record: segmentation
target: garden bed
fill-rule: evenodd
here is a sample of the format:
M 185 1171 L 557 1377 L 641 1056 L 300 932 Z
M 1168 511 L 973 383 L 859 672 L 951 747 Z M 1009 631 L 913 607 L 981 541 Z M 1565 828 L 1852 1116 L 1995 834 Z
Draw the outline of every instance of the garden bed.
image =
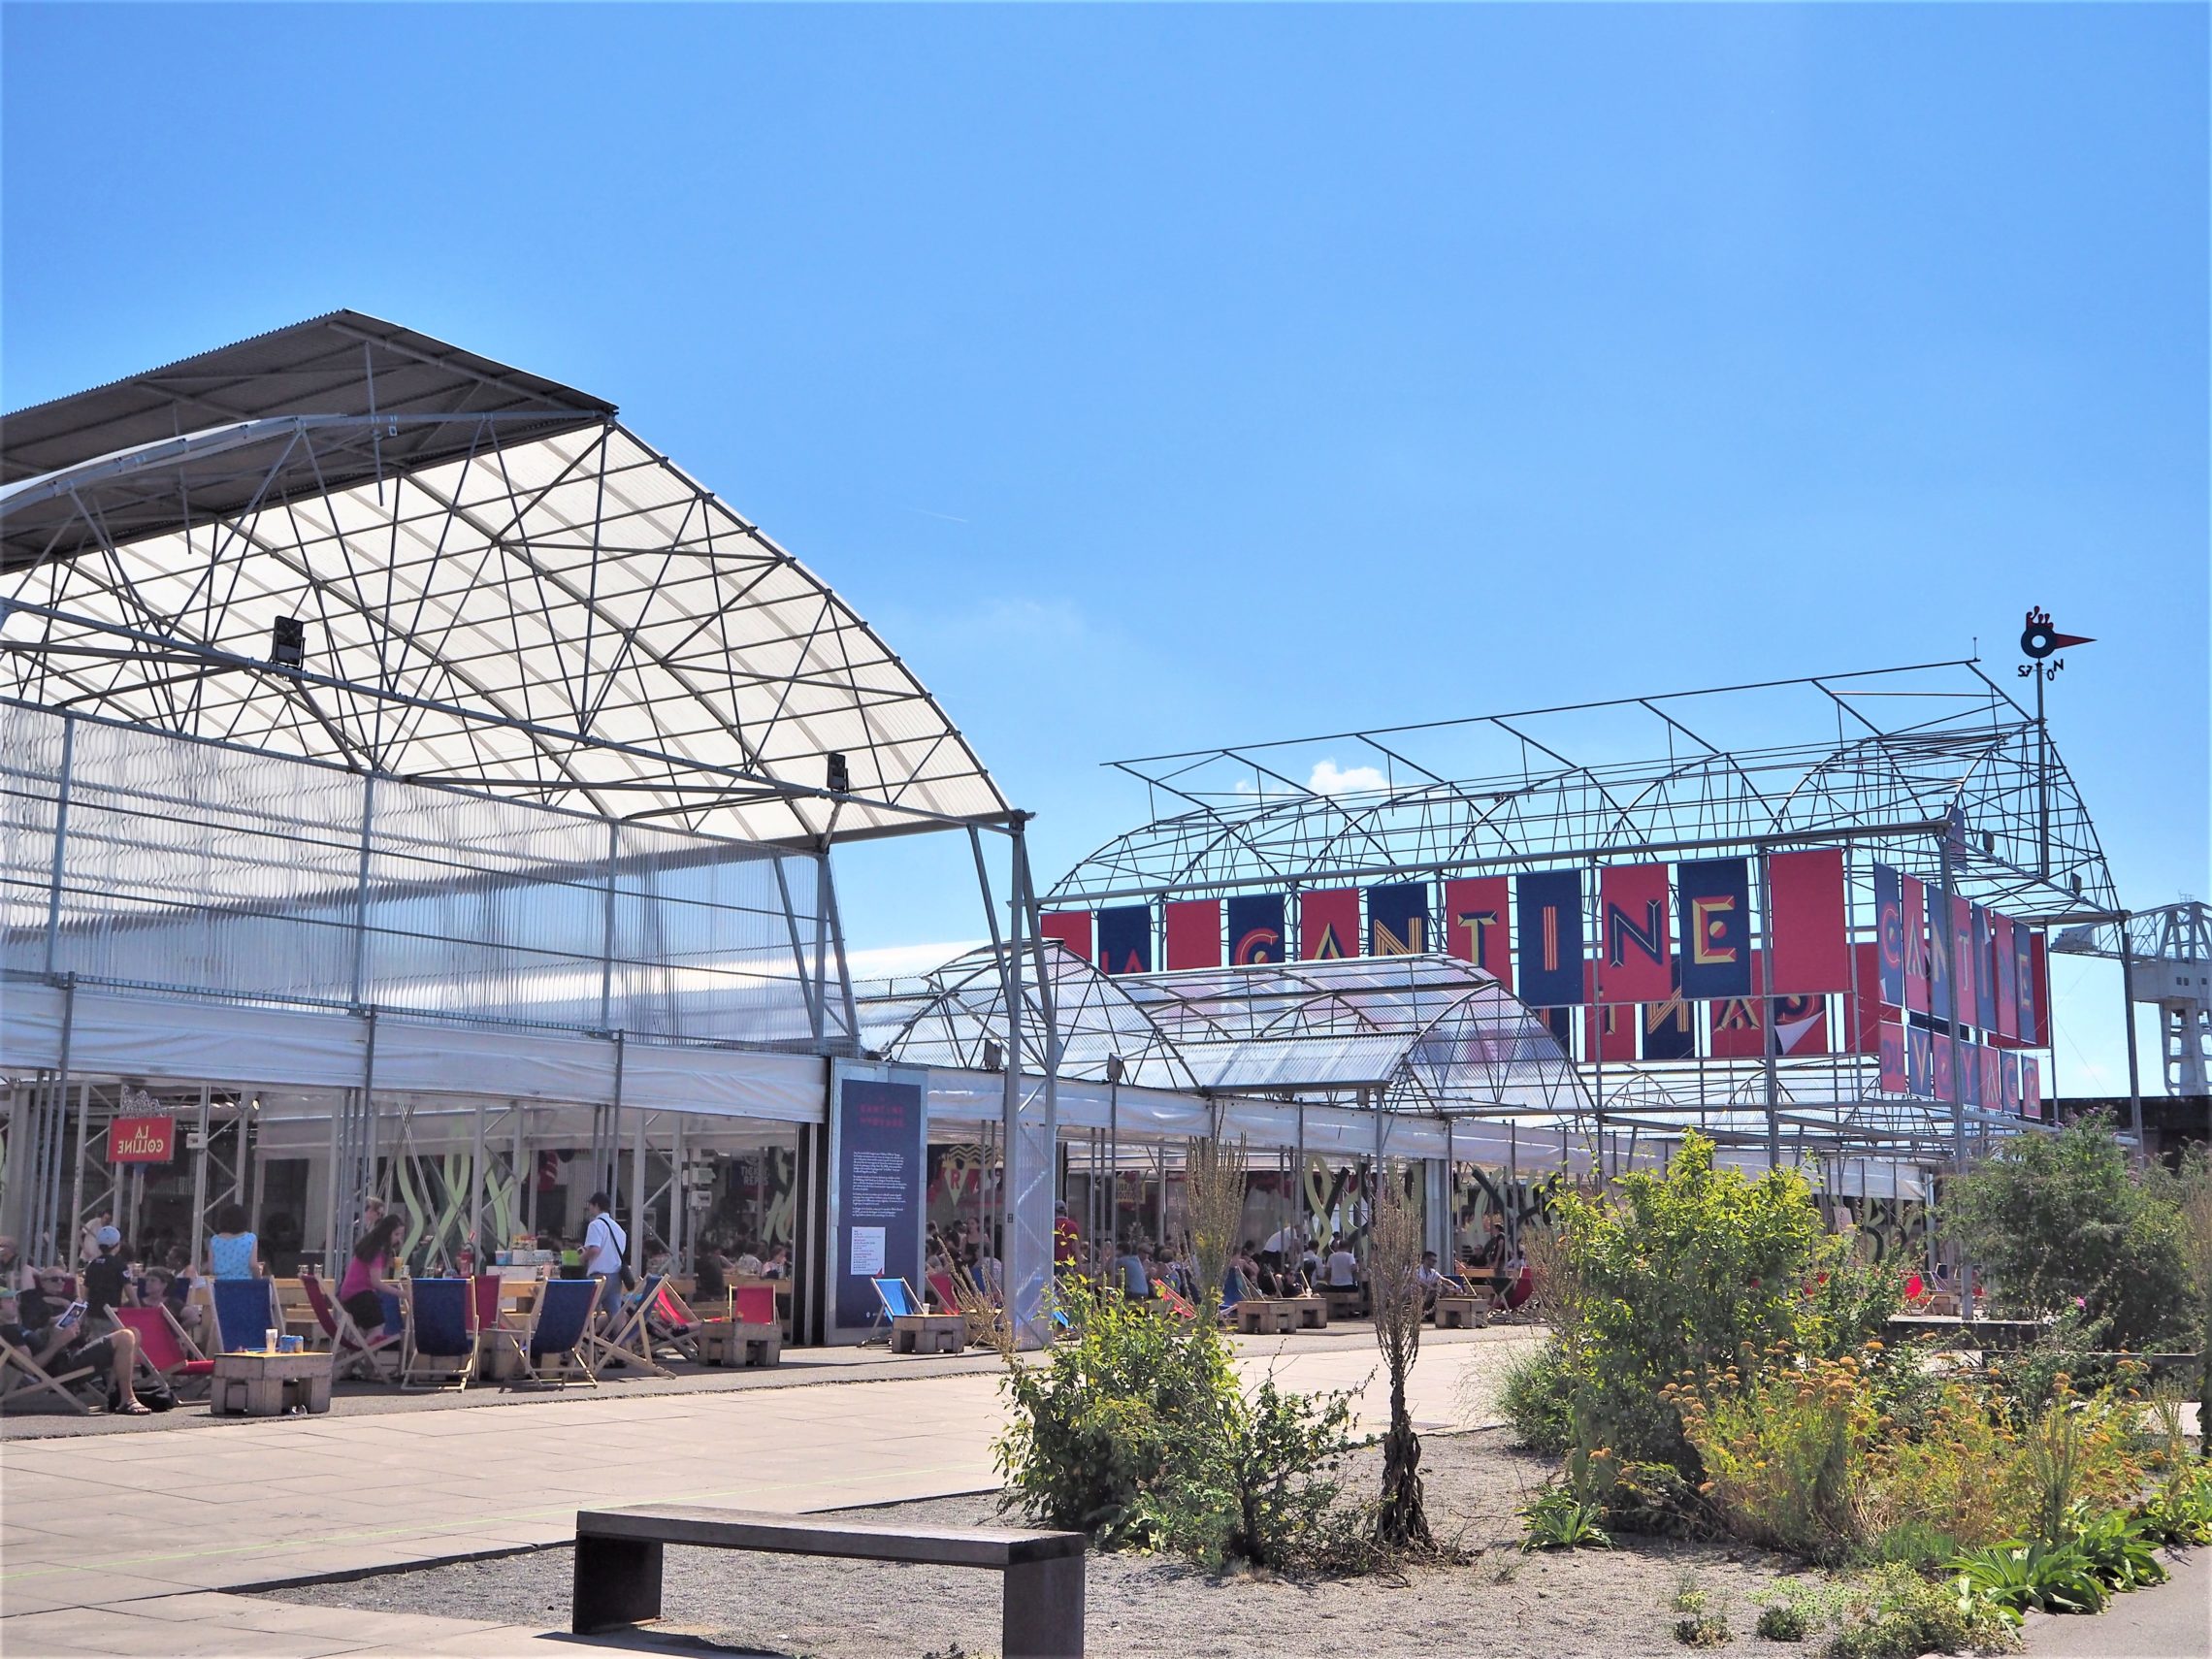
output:
M 1095 1554 L 1088 1562 L 1088 1652 L 1091 1657 L 1309 1652 L 1393 1656 L 1497 1648 L 1529 1655 L 1653 1659 L 1689 1652 L 1673 1641 L 1668 1604 L 1687 1571 L 1729 1602 L 1737 1654 L 1805 1654 L 1812 1649 L 1757 1640 L 1748 1596 L 1797 1568 L 1792 1561 L 1736 1547 L 1624 1536 L 1615 1550 L 1520 1554 L 1517 1511 L 1553 1466 L 1514 1448 L 1504 1431 L 1424 1436 L 1422 1471 L 1435 1533 L 1468 1553 L 1465 1563 L 1359 1578 L 1309 1581 L 1260 1576 L 1211 1577 L 1171 1559 Z M 997 1651 L 998 1579 L 992 1575 L 670 1548 L 667 1560 L 667 1626 L 758 1652 L 853 1659 Z M 572 1553 L 557 1549 L 277 1592 L 291 1601 L 475 1618 L 566 1630 Z M 1009 1524 L 990 1495 L 899 1504 L 854 1514 L 938 1524 Z M 1346 1472 L 1348 1492 L 1373 1492 L 1380 1481 L 1379 1452 L 1357 1452 Z

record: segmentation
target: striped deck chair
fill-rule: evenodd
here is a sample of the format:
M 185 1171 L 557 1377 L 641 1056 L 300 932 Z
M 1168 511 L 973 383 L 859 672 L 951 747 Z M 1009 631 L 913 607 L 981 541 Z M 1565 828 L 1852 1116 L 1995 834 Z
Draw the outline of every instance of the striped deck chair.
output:
M 590 1362 L 595 1338 L 590 1328 L 599 1289 L 598 1281 L 588 1278 L 572 1280 L 559 1279 L 546 1282 L 537 1299 L 532 1325 L 526 1337 L 525 1361 L 531 1378 L 538 1382 L 561 1386 L 574 1374 L 595 1384 L 598 1381 Z
M 197 1384 L 202 1391 L 211 1389 L 213 1360 L 203 1355 L 166 1306 L 141 1307 L 120 1305 L 110 1311 L 118 1324 L 133 1330 L 138 1335 L 143 1361 L 166 1381 L 174 1393 L 182 1399 L 186 1383 Z
M 84 1364 L 51 1373 L 40 1365 L 30 1352 L 0 1338 L 0 1410 L 12 1409 L 33 1402 L 49 1393 L 76 1415 L 89 1415 L 90 1407 L 71 1390 L 95 1380 L 94 1368 Z
M 398 1380 L 403 1390 L 414 1388 L 418 1372 L 426 1368 L 437 1381 L 431 1386 L 457 1380 L 463 1392 L 475 1373 L 478 1350 L 471 1281 L 457 1278 L 425 1278 L 411 1281 L 406 1334 Z
M 649 1322 L 664 1288 L 664 1277 L 656 1274 L 646 1279 L 634 1298 L 626 1298 L 612 1319 L 610 1334 L 591 1336 L 590 1341 L 595 1361 L 603 1369 L 608 1364 L 636 1365 L 655 1376 L 666 1377 L 671 1375 L 653 1358 L 654 1338 Z
M 400 1338 L 389 1334 L 377 1343 L 370 1346 L 346 1311 L 330 1297 L 318 1276 L 303 1271 L 300 1279 L 310 1308 L 329 1342 L 334 1357 L 333 1381 L 357 1376 L 372 1382 L 389 1381 L 399 1356 Z
M 1155 1297 L 1176 1317 L 1187 1319 L 1196 1319 L 1198 1311 L 1190 1302 L 1164 1280 L 1155 1281 L 1154 1289 Z

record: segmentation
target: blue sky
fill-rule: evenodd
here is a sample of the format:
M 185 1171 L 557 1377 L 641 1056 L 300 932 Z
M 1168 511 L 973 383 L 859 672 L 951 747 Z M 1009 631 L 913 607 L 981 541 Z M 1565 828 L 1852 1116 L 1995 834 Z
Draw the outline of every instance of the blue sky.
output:
M 366 309 L 590 389 L 839 587 L 932 686 L 1036 825 L 1047 880 L 1145 808 L 1094 761 L 1162 749 L 1968 654 L 1975 642 L 2006 673 L 2025 604 L 2098 638 L 2055 689 L 2056 727 L 2131 903 L 2207 892 L 2207 14 L 2201 7 L 1231 9 L 6 8 L 0 16 L 0 400 L 13 408 L 342 305 Z M 844 873 L 859 946 L 976 937 L 981 927 L 959 846 L 855 857 Z M 2098 968 L 2061 965 L 2060 991 L 2082 1007 L 2061 1086 L 2117 1085 L 2115 997 Z

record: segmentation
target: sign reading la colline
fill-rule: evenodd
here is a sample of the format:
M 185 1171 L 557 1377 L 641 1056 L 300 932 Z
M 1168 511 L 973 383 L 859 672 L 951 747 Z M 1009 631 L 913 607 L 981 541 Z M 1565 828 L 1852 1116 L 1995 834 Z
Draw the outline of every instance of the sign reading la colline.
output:
M 109 1155 L 111 1163 L 161 1163 L 171 1160 L 175 1145 L 175 1118 L 170 1116 L 116 1117 L 111 1123 Z

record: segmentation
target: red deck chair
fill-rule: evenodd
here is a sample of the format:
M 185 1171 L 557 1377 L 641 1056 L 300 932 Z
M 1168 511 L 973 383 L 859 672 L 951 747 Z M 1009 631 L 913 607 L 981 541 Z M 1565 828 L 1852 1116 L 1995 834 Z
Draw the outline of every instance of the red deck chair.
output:
M 735 1323 L 750 1325 L 775 1325 L 779 1322 L 776 1313 L 774 1287 L 768 1285 L 743 1285 L 731 1290 L 731 1317 Z
M 1196 1308 L 1170 1285 L 1163 1281 L 1155 1281 L 1154 1286 L 1155 1295 L 1178 1317 L 1188 1319 L 1194 1319 L 1198 1317 Z
M 328 1294 L 317 1275 L 302 1270 L 301 1283 L 316 1320 L 329 1340 L 335 1356 L 334 1380 L 358 1375 L 370 1381 L 392 1381 L 395 1375 L 402 1345 L 401 1335 L 389 1334 L 374 1346 L 367 1343 L 352 1318 Z
M 950 1276 L 943 1273 L 927 1274 L 927 1286 L 937 1301 L 940 1312 L 950 1314 L 960 1312 L 960 1306 Z
M 118 1324 L 134 1331 L 139 1338 L 142 1359 L 168 1382 L 181 1398 L 184 1382 L 197 1382 L 203 1391 L 211 1387 L 214 1361 L 204 1355 L 166 1307 L 135 1307 L 120 1304 L 110 1311 Z

